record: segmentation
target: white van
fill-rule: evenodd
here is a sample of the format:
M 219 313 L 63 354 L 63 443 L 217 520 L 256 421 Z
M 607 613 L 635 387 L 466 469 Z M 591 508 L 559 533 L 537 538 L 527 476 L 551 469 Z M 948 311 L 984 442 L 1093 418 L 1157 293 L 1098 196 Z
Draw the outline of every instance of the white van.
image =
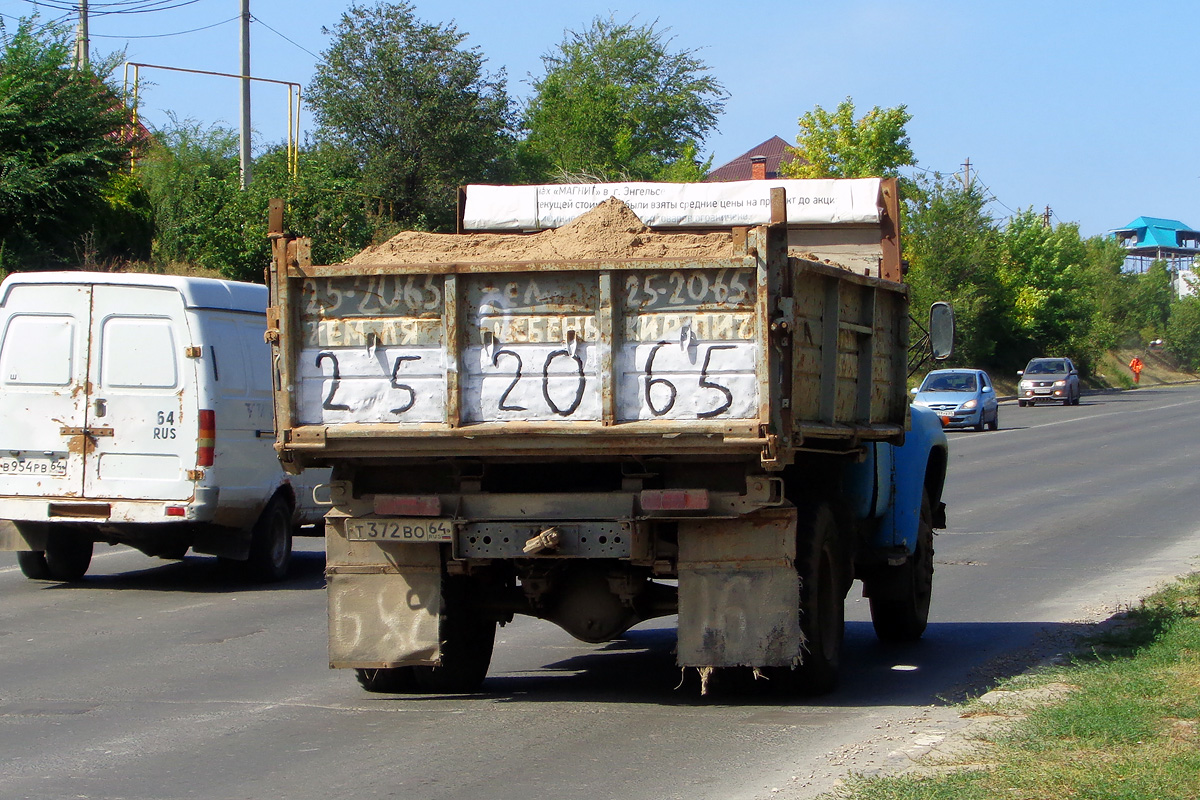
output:
M 153 556 L 181 559 L 188 549 L 242 563 L 254 579 L 278 580 L 287 573 L 295 527 L 318 522 L 323 514 L 312 498 L 312 484 L 328 475 L 286 476 L 274 451 L 270 348 L 265 342 L 267 290 L 264 286 L 220 280 L 155 275 L 60 272 L 11 274 L 0 285 L 0 518 L 15 522 L 0 532 L 0 550 L 18 550 L 21 569 L 29 578 L 73 581 L 87 572 L 95 541 L 127 544 Z

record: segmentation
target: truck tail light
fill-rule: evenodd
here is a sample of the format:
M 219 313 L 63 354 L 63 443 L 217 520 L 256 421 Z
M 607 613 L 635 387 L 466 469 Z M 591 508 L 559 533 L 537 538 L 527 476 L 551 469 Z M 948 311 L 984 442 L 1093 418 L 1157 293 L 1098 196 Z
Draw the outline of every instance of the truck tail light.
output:
M 710 499 L 707 489 L 691 489 L 689 490 L 645 490 L 640 493 L 640 504 L 643 511 L 701 511 L 708 510 L 710 506 Z
M 182 506 L 167 506 L 165 509 L 166 516 L 173 517 L 186 517 L 186 508 Z
M 376 495 L 374 502 L 374 513 L 382 515 L 412 517 L 436 517 L 440 515 L 442 509 L 440 496 Z
M 205 467 L 212 466 L 214 462 L 216 431 L 215 410 L 199 410 L 199 428 L 196 466 Z

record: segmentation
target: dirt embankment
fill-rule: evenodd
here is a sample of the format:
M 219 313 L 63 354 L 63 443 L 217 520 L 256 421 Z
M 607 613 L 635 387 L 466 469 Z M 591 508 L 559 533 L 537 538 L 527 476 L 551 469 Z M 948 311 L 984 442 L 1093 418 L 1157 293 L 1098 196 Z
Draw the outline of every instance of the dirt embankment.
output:
M 1128 365 L 1135 356 L 1141 360 L 1143 364 L 1139 385 L 1144 386 L 1186 382 L 1200 380 L 1200 375 L 1186 371 L 1170 353 L 1161 349 L 1137 348 L 1125 348 L 1109 352 L 1097 367 L 1097 378 L 1108 386 L 1119 388 L 1130 388 L 1133 384 L 1133 374 Z
M 716 258 L 733 256 L 732 234 L 726 232 L 701 234 L 679 233 L 657 233 L 648 228 L 627 205 L 615 198 L 610 198 L 565 226 L 532 234 L 442 234 L 410 231 L 401 233 L 380 245 L 365 250 L 344 263 L 353 264 L 446 263 L 648 258 L 663 259 Z

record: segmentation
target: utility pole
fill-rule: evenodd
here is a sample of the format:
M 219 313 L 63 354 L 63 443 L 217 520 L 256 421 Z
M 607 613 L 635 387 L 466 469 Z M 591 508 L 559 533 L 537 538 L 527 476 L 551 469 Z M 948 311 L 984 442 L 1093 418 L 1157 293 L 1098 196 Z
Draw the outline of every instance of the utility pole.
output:
M 240 127 L 240 163 L 241 185 L 243 190 L 247 188 L 251 180 L 251 91 L 250 68 L 250 19 L 249 0 L 241 0 L 241 36 L 240 40 L 241 64 L 241 104 Z
M 963 165 L 964 169 L 964 174 L 963 183 L 964 189 L 969 191 L 971 187 L 970 169 L 971 165 L 969 157 L 967 157 Z
M 1044 212 L 1043 217 L 1043 226 L 1047 228 L 1051 227 L 1051 220 L 1052 212 L 1051 207 L 1047 205 Z
M 78 14 L 77 37 L 75 45 L 75 52 L 74 65 L 77 70 L 81 70 L 89 66 L 89 42 L 88 19 L 88 0 L 79 0 L 78 7 Z

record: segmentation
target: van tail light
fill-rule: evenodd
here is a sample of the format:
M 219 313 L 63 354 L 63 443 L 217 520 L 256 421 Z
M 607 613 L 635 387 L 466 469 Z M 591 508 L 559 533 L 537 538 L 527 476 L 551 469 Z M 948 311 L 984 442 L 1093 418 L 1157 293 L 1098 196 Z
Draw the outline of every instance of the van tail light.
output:
M 708 510 L 710 506 L 708 491 L 703 489 L 693 489 L 691 490 L 645 490 L 640 493 L 640 506 L 644 512 L 665 511 L 701 511 Z
M 203 467 L 213 466 L 214 462 L 216 431 L 215 410 L 199 410 L 199 430 L 196 466 Z

